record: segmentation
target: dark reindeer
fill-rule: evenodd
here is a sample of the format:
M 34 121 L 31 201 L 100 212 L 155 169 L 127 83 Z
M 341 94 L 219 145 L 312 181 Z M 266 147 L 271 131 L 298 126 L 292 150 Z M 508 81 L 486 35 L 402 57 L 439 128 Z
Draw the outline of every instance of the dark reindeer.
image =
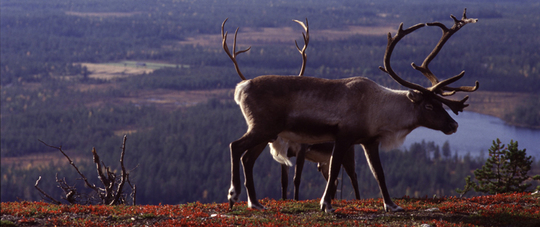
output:
M 248 126 L 247 132 L 239 139 L 230 144 L 231 160 L 231 185 L 228 195 L 230 208 L 238 201 L 240 190 L 239 162 L 243 164 L 249 208 L 264 209 L 256 198 L 252 172 L 255 161 L 263 150 L 267 143 L 275 141 L 278 137 L 286 141 L 304 144 L 314 144 L 328 142 L 335 142 L 330 164 L 329 178 L 320 204 L 323 211 L 332 213 L 331 198 L 337 188 L 333 183 L 337 178 L 342 163 L 350 148 L 355 144 L 361 144 L 371 169 L 378 183 L 384 202 L 384 211 L 404 211 L 394 203 L 389 196 L 379 155 L 379 148 L 390 148 L 401 144 L 407 135 L 416 128 L 422 126 L 448 134 L 456 133 L 459 124 L 444 110 L 443 105 L 447 106 L 456 114 L 469 105 L 465 103 L 468 96 L 459 101 L 445 98 L 459 91 L 472 92 L 478 89 L 478 81 L 472 86 L 451 87 L 446 86 L 464 77 L 464 72 L 450 78 L 440 81 L 427 67 L 451 36 L 468 23 L 475 23 L 478 19 L 467 19 L 465 10 L 460 21 L 453 16 L 454 24 L 450 29 L 441 23 L 418 24 L 404 30 L 401 23 L 395 36 L 388 35 L 388 43 L 384 57 L 384 67 L 379 67 L 398 83 L 413 90 L 393 90 L 382 86 L 364 77 L 357 77 L 333 80 L 309 77 L 262 76 L 242 81 L 236 86 L 234 98 L 240 107 Z M 419 71 L 430 80 L 433 86 L 427 87 L 403 80 L 390 67 L 390 58 L 395 45 L 405 36 L 424 26 L 435 26 L 442 29 L 443 35 L 436 46 L 420 66 L 412 64 L 413 68 Z
M 328 180 L 329 165 L 333 147 L 333 143 L 309 145 L 289 143 L 283 144 L 279 147 L 275 141 L 270 144 L 271 152 L 275 160 L 282 164 L 282 199 L 287 199 L 288 177 L 288 172 L 289 168 L 292 164 L 289 159 L 291 157 L 296 157 L 296 165 L 294 179 L 294 199 L 299 201 L 299 187 L 305 159 L 318 163 L 318 169 L 326 180 Z M 236 42 L 238 27 L 235 33 L 233 44 L 233 52 L 231 53 L 226 43 L 227 33 L 224 32 L 224 26 L 228 18 L 222 23 L 221 32 L 223 40 L 222 44 L 225 51 L 234 63 L 236 71 L 242 80 L 247 80 L 240 71 L 236 59 L 236 55 L 250 50 L 250 48 L 236 52 Z M 298 76 L 303 76 L 307 60 L 306 49 L 309 43 L 309 30 L 308 21 L 306 18 L 306 23 L 297 20 L 293 20 L 304 28 L 305 33 L 302 33 L 304 42 L 303 48 L 299 47 L 295 40 L 296 47 L 302 56 L 302 66 Z M 360 199 L 357 178 L 355 171 L 354 151 L 352 146 L 351 151 L 348 156 L 348 162 L 343 163 L 344 168 L 349 176 L 355 192 L 356 199 Z M 335 181 L 336 187 L 339 181 Z

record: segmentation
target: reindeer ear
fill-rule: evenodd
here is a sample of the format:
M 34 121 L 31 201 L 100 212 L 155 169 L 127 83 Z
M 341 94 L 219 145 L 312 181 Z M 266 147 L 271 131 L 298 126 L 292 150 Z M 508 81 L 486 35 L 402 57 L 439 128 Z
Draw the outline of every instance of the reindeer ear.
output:
M 423 101 L 424 98 L 422 93 L 420 91 L 414 90 L 409 90 L 407 94 L 407 98 L 412 102 L 414 103 L 418 103 L 422 101 Z

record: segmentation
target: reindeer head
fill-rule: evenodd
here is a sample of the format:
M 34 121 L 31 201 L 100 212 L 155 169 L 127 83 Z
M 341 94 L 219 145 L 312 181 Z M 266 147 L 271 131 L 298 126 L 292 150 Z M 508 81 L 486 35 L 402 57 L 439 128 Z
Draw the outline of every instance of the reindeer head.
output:
M 466 8 L 460 21 L 452 15 L 450 16 L 454 21 L 454 25 L 449 29 L 443 24 L 438 22 L 423 24 L 418 24 L 403 30 L 403 22 L 400 25 L 397 33 L 393 38 L 389 32 L 387 48 L 384 57 L 384 67 L 378 67 L 383 71 L 390 75 L 395 81 L 404 86 L 413 90 L 409 92 L 407 96 L 412 102 L 416 104 L 420 112 L 420 118 L 425 120 L 423 126 L 433 129 L 442 131 L 447 134 L 451 134 L 457 130 L 457 124 L 448 114 L 443 108 L 443 104 L 452 110 L 456 115 L 469 105 L 464 102 L 469 98 L 466 96 L 461 100 L 453 100 L 445 98 L 445 96 L 450 96 L 459 91 L 470 92 L 476 91 L 480 85 L 477 80 L 474 86 L 463 86 L 455 88 L 446 86 L 460 79 L 464 76 L 464 71 L 457 75 L 442 81 L 438 80 L 428 67 L 429 63 L 434 59 L 448 39 L 456 32 L 465 25 L 469 23 L 476 23 L 478 19 L 470 19 L 466 17 Z M 426 87 L 410 82 L 404 80 L 395 73 L 390 64 L 390 58 L 395 46 L 402 38 L 420 28 L 427 26 L 436 26 L 442 29 L 443 35 L 431 53 L 426 57 L 421 66 L 418 66 L 414 63 L 411 64 L 413 68 L 421 72 L 432 83 L 432 87 Z

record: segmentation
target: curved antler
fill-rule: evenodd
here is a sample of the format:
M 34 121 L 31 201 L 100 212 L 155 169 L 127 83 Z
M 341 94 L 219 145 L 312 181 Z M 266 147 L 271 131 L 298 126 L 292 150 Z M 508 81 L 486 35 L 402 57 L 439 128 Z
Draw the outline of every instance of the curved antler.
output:
M 232 55 L 226 43 L 228 32 L 224 32 L 224 26 L 228 18 L 226 18 L 223 22 L 221 28 L 222 41 L 222 45 L 224 50 L 232 61 L 233 61 L 235 68 L 238 74 L 242 80 L 246 80 L 246 79 L 241 72 L 239 68 L 238 64 L 236 60 L 236 56 L 239 54 L 249 51 L 251 47 L 247 48 L 247 49 L 236 52 L 236 43 L 237 35 L 239 28 L 236 29 L 233 44 L 233 50 Z
M 306 52 L 305 52 L 309 42 L 309 30 L 308 21 L 306 17 L 306 21 L 305 25 L 302 21 L 296 20 L 292 20 L 294 21 L 301 25 L 304 28 L 305 32 L 306 33 L 302 32 L 302 33 L 304 41 L 304 45 L 302 49 L 300 49 L 296 40 L 295 41 L 296 47 L 298 51 L 302 54 L 303 63 L 300 71 L 299 76 L 301 76 L 304 74 L 307 58 Z
M 431 81 L 432 87 L 430 90 L 442 95 L 445 96 L 453 95 L 456 91 L 463 91 L 470 92 L 474 91 L 478 89 L 479 85 L 478 81 L 476 81 L 475 86 L 465 86 L 454 88 L 446 86 L 451 83 L 456 81 L 463 76 L 463 72 L 449 79 L 445 80 L 446 82 L 442 84 L 439 84 L 439 81 L 435 75 L 431 71 L 428 66 L 429 64 L 436 56 L 440 51 L 444 45 L 450 38 L 450 37 L 465 25 L 469 23 L 476 23 L 479 19 L 471 19 L 467 18 L 466 13 L 466 9 L 465 7 L 461 20 L 458 20 L 455 16 L 451 15 L 451 17 L 454 21 L 454 25 L 449 29 L 442 23 L 438 22 L 427 23 L 427 26 L 435 26 L 440 27 L 443 33 L 441 38 L 435 47 L 430 54 L 426 57 L 421 66 L 417 66 L 416 64 L 412 63 L 412 67 L 420 72 Z M 451 91 L 449 92 L 443 92 L 445 91 Z
M 408 28 L 405 30 L 403 30 L 403 23 L 401 23 L 395 36 L 393 38 L 389 32 L 388 34 L 388 41 L 387 46 L 384 57 L 384 68 L 379 65 L 379 69 L 380 69 L 388 74 L 397 82 L 403 86 L 414 89 L 424 92 L 428 92 L 428 90 L 422 86 L 411 82 L 406 81 L 399 77 L 392 68 L 390 63 L 390 59 L 393 51 L 396 45 L 402 38 L 420 28 L 426 26 L 426 24 L 417 24 Z
M 450 17 L 454 20 L 454 24 L 449 30 L 444 24 L 437 22 L 415 25 L 403 31 L 403 23 L 400 24 L 397 34 L 392 38 L 390 32 L 388 35 L 388 43 L 384 58 L 384 67 L 378 67 L 389 75 L 398 83 L 406 87 L 420 91 L 425 94 L 433 94 L 434 97 L 446 105 L 456 114 L 469 105 L 463 103 L 468 99 L 468 95 L 460 101 L 447 99 L 440 96 L 449 96 L 454 94 L 458 91 L 472 92 L 477 90 L 479 87 L 479 82 L 475 81 L 475 86 L 463 86 L 455 88 L 446 86 L 460 79 L 464 76 L 464 71 L 457 75 L 441 81 L 433 74 L 429 68 L 429 64 L 436 56 L 451 36 L 465 25 L 469 23 L 476 23 L 479 19 L 469 19 L 466 15 L 466 9 L 464 9 L 463 15 L 461 20 L 459 20 L 452 15 Z M 426 88 L 420 85 L 406 81 L 399 77 L 392 69 L 390 65 L 390 57 L 396 44 L 405 36 L 419 28 L 424 27 L 425 26 L 437 26 L 441 28 L 443 32 L 443 35 L 431 53 L 426 57 L 421 66 L 418 66 L 413 63 L 411 64 L 413 68 L 419 71 L 432 83 L 431 87 Z

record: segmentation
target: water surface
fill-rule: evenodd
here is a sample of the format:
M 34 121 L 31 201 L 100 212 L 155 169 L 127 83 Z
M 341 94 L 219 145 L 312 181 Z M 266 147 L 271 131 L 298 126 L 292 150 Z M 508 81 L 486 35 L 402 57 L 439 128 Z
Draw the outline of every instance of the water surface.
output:
M 508 144 L 511 140 L 518 141 L 518 149 L 526 148 L 527 155 L 535 157 L 535 161 L 540 159 L 540 130 L 512 126 L 508 125 L 502 120 L 492 116 L 466 111 L 456 115 L 450 113 L 455 120 L 460 124 L 457 132 L 451 135 L 445 135 L 444 133 L 425 128 L 417 128 L 408 135 L 403 146 L 409 148 L 412 143 L 426 141 L 433 141 L 441 147 L 445 141 L 449 141 L 452 152 L 452 156 L 456 151 L 460 157 L 470 152 L 471 156 L 476 156 L 480 155 L 480 151 L 484 151 L 486 157 L 494 139 L 499 138 L 503 144 Z

